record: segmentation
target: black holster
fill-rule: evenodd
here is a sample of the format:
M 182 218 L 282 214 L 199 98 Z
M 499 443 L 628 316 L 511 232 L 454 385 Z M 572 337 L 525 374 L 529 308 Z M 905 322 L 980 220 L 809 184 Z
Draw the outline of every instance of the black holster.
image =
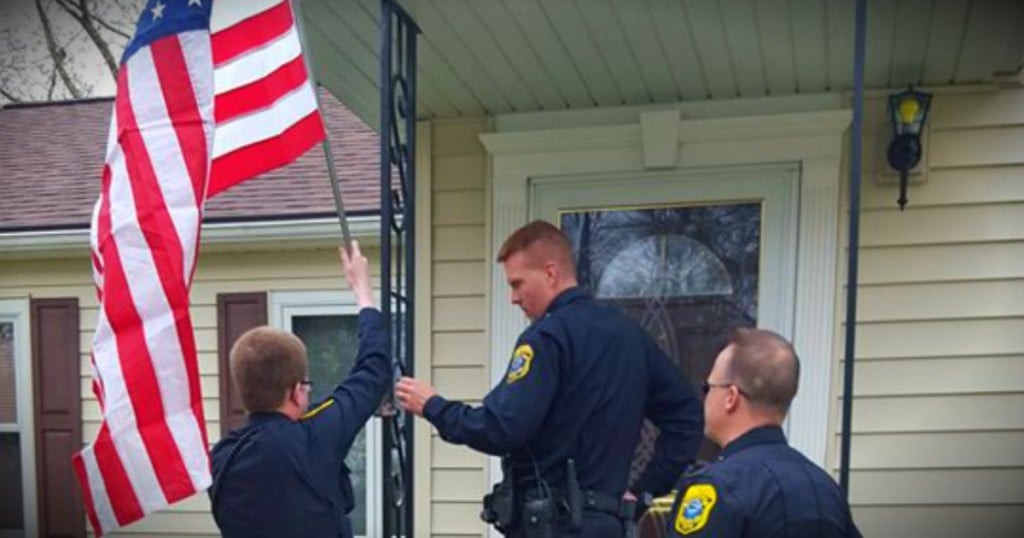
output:
M 485 522 L 492 525 L 499 531 L 506 535 L 518 521 L 518 499 L 516 498 L 512 471 L 511 466 L 505 458 L 502 462 L 504 476 L 501 482 L 494 484 L 491 493 L 485 495 L 483 499 L 483 508 L 480 514 L 481 519 Z

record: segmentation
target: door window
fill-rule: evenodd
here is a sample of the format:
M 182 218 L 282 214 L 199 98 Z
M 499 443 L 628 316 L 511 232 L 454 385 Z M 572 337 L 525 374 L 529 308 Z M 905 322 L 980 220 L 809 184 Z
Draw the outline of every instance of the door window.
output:
M 717 354 L 724 345 L 732 328 L 757 325 L 759 279 L 761 255 L 761 201 L 630 208 L 577 209 L 559 212 L 559 223 L 572 242 L 580 284 L 592 292 L 598 300 L 615 305 L 639 322 L 650 334 L 695 388 L 706 378 Z M 631 480 L 641 472 L 651 457 L 657 429 L 647 422 L 634 461 Z M 716 456 L 715 446 L 705 440 L 699 456 L 702 460 Z

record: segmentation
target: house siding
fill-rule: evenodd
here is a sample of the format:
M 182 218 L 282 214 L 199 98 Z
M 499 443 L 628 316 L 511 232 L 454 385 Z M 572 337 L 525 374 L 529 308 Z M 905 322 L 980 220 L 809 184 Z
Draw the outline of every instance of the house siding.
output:
M 486 184 L 487 156 L 476 135 L 487 129 L 483 120 L 437 122 L 431 123 L 430 146 L 431 250 L 428 255 L 430 260 L 430 356 L 428 361 L 431 379 L 436 389 L 447 397 L 478 404 L 490 387 L 488 324 L 488 275 L 491 265 L 487 241 L 487 193 Z M 489 487 L 486 469 L 486 457 L 463 446 L 456 446 L 442 441 L 431 427 L 429 505 L 421 502 L 417 509 L 429 509 L 431 534 L 436 537 L 482 536 L 487 530 L 479 519 L 480 499 Z
M 335 249 L 330 247 L 299 250 L 267 252 L 201 252 L 191 294 L 191 310 L 197 345 L 205 416 L 209 441 L 214 444 L 221 437 L 220 418 L 216 297 L 218 293 L 316 290 L 341 292 L 345 287 Z M 88 258 L 11 261 L 0 262 L 0 298 L 24 298 L 77 297 L 80 307 L 80 332 L 81 346 L 80 369 L 82 391 L 83 441 L 88 444 L 95 438 L 102 417 L 92 389 L 89 356 L 98 310 Z M 126 536 L 195 537 L 219 535 L 211 514 L 205 491 L 112 534 Z M 379 270 L 379 250 L 366 249 L 376 275 Z
M 865 536 L 889 537 L 986 535 L 1015 537 L 1024 534 L 1024 371 L 1024 91 L 1019 89 L 980 93 L 940 93 L 934 98 L 924 160 L 925 182 L 911 184 L 906 211 L 898 210 L 896 178 L 880 173 L 888 134 L 884 99 L 869 99 L 865 104 L 865 170 L 862 194 L 861 233 L 850 495 L 854 516 Z M 832 460 L 838 469 L 839 400 L 837 396 Z M 844 319 L 843 300 L 835 319 Z M 842 327 L 837 327 L 837 342 L 843 342 Z

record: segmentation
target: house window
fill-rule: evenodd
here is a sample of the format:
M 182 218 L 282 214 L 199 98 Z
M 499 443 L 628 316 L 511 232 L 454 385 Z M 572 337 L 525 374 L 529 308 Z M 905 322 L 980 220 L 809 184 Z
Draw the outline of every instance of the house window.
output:
M 0 301 L 0 478 L 0 533 L 0 538 L 29 536 L 34 534 L 34 508 L 35 504 L 34 473 L 34 456 L 32 441 L 31 375 L 28 348 L 27 313 L 27 301 Z
M 327 397 L 338 383 L 347 376 L 355 362 L 358 345 L 357 320 L 358 308 L 352 294 L 331 290 L 314 292 L 280 292 L 271 294 L 271 323 L 276 327 L 290 331 L 299 337 L 307 347 L 309 363 L 309 377 L 313 384 L 310 401 L 314 404 Z M 379 480 L 381 474 L 379 453 L 380 449 L 380 420 L 374 416 L 358 435 L 345 460 L 350 470 L 356 506 L 350 516 L 355 536 L 378 536 L 380 528 L 380 509 L 381 487 Z

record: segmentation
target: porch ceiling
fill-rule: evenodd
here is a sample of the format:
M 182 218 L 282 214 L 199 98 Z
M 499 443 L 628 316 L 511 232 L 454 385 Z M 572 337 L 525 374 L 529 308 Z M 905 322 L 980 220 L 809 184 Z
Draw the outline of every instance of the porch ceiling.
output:
M 854 0 L 399 0 L 422 28 L 419 44 L 418 109 L 420 118 L 436 119 L 530 111 L 576 109 L 839 91 L 852 88 Z M 985 83 L 1008 79 L 1019 83 L 1024 51 L 1024 2 L 1017 0 L 890 0 L 868 3 L 866 88 Z M 301 7 L 318 80 L 370 125 L 378 125 L 378 83 L 379 73 L 378 0 L 303 0 Z

